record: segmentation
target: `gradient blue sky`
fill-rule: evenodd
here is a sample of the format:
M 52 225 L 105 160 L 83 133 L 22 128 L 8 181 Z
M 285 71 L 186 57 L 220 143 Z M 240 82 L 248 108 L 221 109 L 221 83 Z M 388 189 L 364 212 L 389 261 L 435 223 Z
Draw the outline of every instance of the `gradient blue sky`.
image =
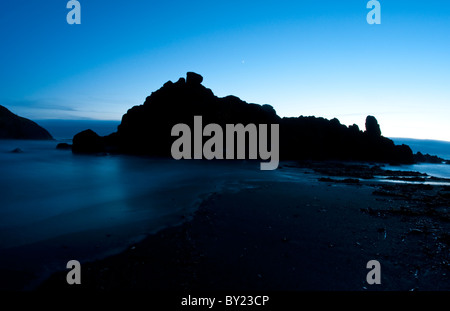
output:
M 0 103 L 19 115 L 33 119 L 91 119 L 118 120 L 132 106 L 142 104 L 146 97 L 169 80 L 175 81 L 189 70 L 204 75 L 204 85 L 212 89 L 217 96 L 235 95 L 248 102 L 272 105 L 280 116 L 314 115 L 329 118 L 337 117 L 343 124 L 358 124 L 363 130 L 366 115 L 377 116 L 384 136 L 450 140 L 450 1 L 381 1 L 382 25 L 367 25 L 366 0 L 353 1 L 167 1 L 81 0 L 81 25 L 67 25 L 66 0 L 16 0 L 0 2 Z

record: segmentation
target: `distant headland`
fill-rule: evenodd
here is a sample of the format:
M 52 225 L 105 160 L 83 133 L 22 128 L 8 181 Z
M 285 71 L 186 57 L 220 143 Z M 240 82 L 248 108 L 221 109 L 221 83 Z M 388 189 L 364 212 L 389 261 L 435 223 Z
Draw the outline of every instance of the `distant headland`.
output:
M 52 135 L 45 129 L 34 122 L 28 119 L 18 116 L 10 111 L 5 107 L 0 105 L 0 139 L 18 139 L 41 140 L 53 140 Z
M 373 161 L 391 163 L 414 163 L 414 154 L 408 145 L 395 145 L 392 140 L 383 136 L 376 118 L 370 115 L 366 119 L 365 130 L 361 131 L 357 125 L 347 126 L 340 123 L 338 119 L 328 120 L 320 117 L 304 116 L 285 118 L 279 117 L 272 106 L 248 103 L 234 96 L 218 97 L 209 89 L 202 85 L 203 77 L 195 72 L 188 72 L 186 78 L 181 78 L 176 82 L 168 81 L 159 89 L 146 98 L 144 104 L 132 107 L 123 117 L 117 131 L 107 136 L 101 137 L 89 129 L 74 135 L 72 152 L 77 153 L 96 153 L 103 152 L 171 157 L 171 146 L 175 139 L 171 134 L 171 130 L 174 125 L 181 123 L 193 126 L 194 116 L 202 116 L 204 123 L 213 123 L 223 126 L 227 124 L 279 124 L 280 132 L 280 160 L 332 160 Z

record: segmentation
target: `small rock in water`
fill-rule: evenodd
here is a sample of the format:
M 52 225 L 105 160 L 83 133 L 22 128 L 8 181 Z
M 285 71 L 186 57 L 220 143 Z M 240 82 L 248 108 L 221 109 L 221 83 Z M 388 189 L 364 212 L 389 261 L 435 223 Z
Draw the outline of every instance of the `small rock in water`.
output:
M 13 153 L 23 153 L 24 151 L 23 150 L 19 148 L 15 148 L 15 149 L 10 152 Z
M 61 150 L 70 150 L 72 149 L 72 145 L 65 143 L 59 143 L 58 145 L 57 143 L 56 149 Z

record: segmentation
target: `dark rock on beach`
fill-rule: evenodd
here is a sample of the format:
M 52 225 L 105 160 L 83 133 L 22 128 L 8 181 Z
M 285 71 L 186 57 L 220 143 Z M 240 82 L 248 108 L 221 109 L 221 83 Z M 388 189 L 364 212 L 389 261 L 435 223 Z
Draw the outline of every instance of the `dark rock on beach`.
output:
M 34 122 L 28 119 L 19 116 L 13 113 L 3 106 L 0 105 L 0 139 L 19 139 L 42 140 L 52 140 L 53 138 L 49 132 Z
M 414 154 L 414 158 L 415 162 L 424 163 L 443 164 L 449 164 L 450 162 L 449 160 L 445 160 L 437 156 L 428 154 L 423 154 L 420 152 L 416 152 L 418 153 Z
M 73 144 L 72 149 L 73 153 L 101 153 L 106 151 L 104 146 L 103 139 L 96 133 L 89 129 L 75 135 L 73 139 Z
M 203 79 L 204 78 L 200 75 L 196 73 L 192 72 L 188 72 L 187 75 L 186 79 L 186 83 L 189 85 L 199 85 L 202 83 Z
M 413 163 L 413 155 L 409 146 L 403 145 L 395 145 L 393 141 L 378 134 L 378 123 L 374 117 L 368 117 L 366 123 L 366 132 L 360 131 L 356 125 L 348 127 L 341 124 L 337 118 L 330 120 L 322 118 L 300 116 L 297 118 L 282 118 L 280 133 L 280 149 L 282 159 L 291 160 L 332 160 L 369 161 L 391 163 Z
M 361 131 L 356 124 L 349 127 L 341 124 L 337 118 L 330 120 L 322 118 L 300 116 L 296 118 L 280 118 L 272 106 L 248 103 L 234 96 L 218 97 L 209 89 L 202 85 L 203 77 L 196 73 L 188 72 L 186 79 L 181 78 L 175 83 L 168 81 L 164 86 L 147 97 L 143 105 L 131 107 L 123 116 L 117 132 L 104 137 L 83 134 L 74 139 L 74 152 L 110 149 L 118 153 L 171 157 L 171 146 L 176 137 L 171 137 L 171 130 L 174 125 L 183 123 L 193 128 L 194 116 L 202 116 L 204 125 L 211 123 L 219 124 L 224 128 L 226 124 L 280 124 L 280 160 L 339 160 L 376 161 L 396 163 L 413 163 L 413 153 L 407 145 L 398 146 L 391 140 L 381 135 L 380 127 L 375 117 L 369 115 L 366 120 L 366 131 Z
M 372 137 L 380 137 L 381 135 L 381 131 L 378 122 L 375 117 L 371 116 L 367 116 L 365 125 L 366 127 L 366 134 Z
M 178 123 L 183 123 L 193 128 L 194 116 L 202 116 L 204 125 L 211 123 L 217 123 L 224 128 L 226 124 L 235 124 L 239 123 L 246 124 L 252 123 L 257 124 L 266 124 L 279 123 L 280 119 L 276 114 L 274 109 L 268 105 L 262 106 L 255 104 L 249 104 L 234 96 L 229 96 L 222 98 L 216 97 L 211 90 L 201 85 L 203 77 L 194 73 L 188 73 L 187 79 L 181 78 L 175 83 L 169 81 L 160 89 L 152 93 L 146 100 L 143 105 L 133 107 L 123 116 L 117 132 L 98 140 L 99 145 L 98 149 L 106 148 L 120 153 L 133 154 L 141 154 L 167 157 L 171 156 L 171 145 L 176 138 L 171 136 L 171 128 Z M 83 149 L 85 144 L 91 145 L 87 149 L 92 149 L 92 142 L 85 141 L 86 136 L 80 136 L 74 144 L 74 153 L 78 148 Z

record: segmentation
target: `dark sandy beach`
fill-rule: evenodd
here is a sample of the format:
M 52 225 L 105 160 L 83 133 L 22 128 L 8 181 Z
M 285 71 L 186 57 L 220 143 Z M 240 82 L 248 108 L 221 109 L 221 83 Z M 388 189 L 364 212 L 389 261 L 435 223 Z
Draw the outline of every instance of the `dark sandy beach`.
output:
M 38 288 L 42 290 L 72 289 L 131 290 L 255 290 L 270 291 L 274 290 L 403 291 L 416 290 L 437 291 L 450 289 L 449 223 L 449 187 L 387 183 L 366 179 L 336 180 L 324 174 L 320 175 L 311 169 L 286 166 L 279 169 L 287 178 L 270 180 L 242 179 L 240 187 L 212 193 L 205 199 L 192 217 L 186 214 L 186 221 L 181 225 L 164 229 L 129 247 L 126 251 L 99 261 L 82 262 L 82 284 L 69 286 L 65 281 L 67 270 L 56 273 Z M 366 263 L 371 260 L 378 260 L 381 265 L 381 285 L 368 285 Z M 288 178 L 291 174 L 303 174 L 304 178 Z

